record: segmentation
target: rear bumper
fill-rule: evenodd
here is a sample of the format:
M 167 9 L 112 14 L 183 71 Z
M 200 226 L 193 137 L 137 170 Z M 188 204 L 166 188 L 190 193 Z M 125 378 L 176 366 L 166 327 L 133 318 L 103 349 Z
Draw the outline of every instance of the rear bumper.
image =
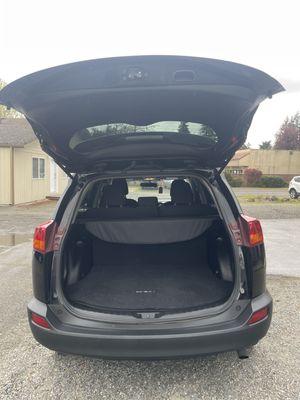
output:
M 174 335 L 169 328 L 166 334 L 161 333 L 161 328 L 158 334 L 152 334 L 128 331 L 122 334 L 116 334 L 116 330 L 112 329 L 104 334 L 90 330 L 86 328 L 80 331 L 73 331 L 60 325 L 59 329 L 55 326 L 50 330 L 42 328 L 32 323 L 29 316 L 31 330 L 36 340 L 47 348 L 60 352 L 119 359 L 123 358 L 132 359 L 151 359 L 194 356 L 236 350 L 254 345 L 266 335 L 271 321 L 272 309 L 272 299 L 267 292 L 259 298 L 259 306 L 269 306 L 269 314 L 267 318 L 248 327 L 246 320 L 232 323 L 227 323 L 217 328 L 205 329 L 201 328 L 189 332 L 184 329 Z M 33 300 L 29 305 L 28 310 L 41 314 L 41 310 L 37 310 Z M 253 310 L 258 309 L 254 299 L 251 304 Z

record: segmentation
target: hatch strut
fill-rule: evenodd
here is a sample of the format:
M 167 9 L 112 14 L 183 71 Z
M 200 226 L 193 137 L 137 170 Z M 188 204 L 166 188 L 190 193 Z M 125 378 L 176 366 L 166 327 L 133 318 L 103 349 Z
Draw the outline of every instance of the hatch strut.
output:
M 218 169 L 219 168 L 214 168 L 212 173 L 209 179 L 210 183 L 212 183 L 216 180 L 217 176 L 220 176 L 226 165 L 225 163 L 225 166 L 223 166 Z

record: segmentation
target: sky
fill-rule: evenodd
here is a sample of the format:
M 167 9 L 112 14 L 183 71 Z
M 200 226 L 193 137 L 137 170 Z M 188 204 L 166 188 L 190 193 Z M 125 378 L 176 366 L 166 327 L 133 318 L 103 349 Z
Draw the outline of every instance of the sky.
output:
M 1 19 L 0 28 L 1 47 L 0 54 L 0 78 L 8 83 L 31 72 L 57 65 L 81 60 L 105 57 L 132 55 L 159 54 L 187 55 L 214 58 L 238 62 L 263 70 L 281 82 L 287 91 L 264 101 L 257 111 L 248 135 L 248 140 L 254 148 L 266 140 L 274 140 L 274 136 L 286 116 L 291 115 L 300 110 L 300 33 L 299 26 L 300 0 L 262 0 L 258 1 L 212 0 L 153 0 L 149 1 L 123 0 L 87 0 L 83 1 L 67 0 L 0 0 Z

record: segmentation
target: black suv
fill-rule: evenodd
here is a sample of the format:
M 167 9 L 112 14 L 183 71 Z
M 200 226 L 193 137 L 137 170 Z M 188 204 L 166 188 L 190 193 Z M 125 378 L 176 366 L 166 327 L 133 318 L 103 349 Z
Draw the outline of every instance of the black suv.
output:
M 263 236 L 259 220 L 245 216 L 221 173 L 232 156 L 244 143 L 255 111 L 264 99 L 284 90 L 280 83 L 261 71 L 234 63 L 210 59 L 170 56 L 142 56 L 93 60 L 60 66 L 35 73 L 11 83 L 0 92 L 0 103 L 22 112 L 31 125 L 42 147 L 70 177 L 69 184 L 58 204 L 52 219 L 36 228 L 34 239 L 33 266 L 33 298 L 28 306 L 29 323 L 35 338 L 46 347 L 61 352 L 118 358 L 163 358 L 237 350 L 241 357 L 266 334 L 271 321 L 272 301 L 265 284 L 266 269 Z M 170 192 L 166 189 L 139 192 L 140 184 L 150 179 L 156 182 L 172 179 Z

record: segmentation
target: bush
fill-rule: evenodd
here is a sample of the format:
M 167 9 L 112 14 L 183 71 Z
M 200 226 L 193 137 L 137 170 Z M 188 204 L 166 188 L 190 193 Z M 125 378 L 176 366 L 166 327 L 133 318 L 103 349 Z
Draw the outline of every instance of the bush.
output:
M 245 175 L 245 179 L 247 186 L 255 186 L 256 184 L 260 179 L 262 175 L 262 173 L 261 171 L 254 168 L 247 168 L 244 173 Z
M 258 188 L 259 187 L 274 188 L 288 187 L 288 183 L 284 181 L 281 177 L 275 176 L 262 176 L 257 183 Z
M 233 178 L 230 184 L 230 186 L 235 187 L 241 187 L 243 184 L 243 180 L 238 178 L 234 179 Z
M 227 172 L 225 172 L 225 176 L 229 185 L 233 187 L 241 187 L 243 183 L 243 180 L 238 178 L 233 178 L 231 174 Z

